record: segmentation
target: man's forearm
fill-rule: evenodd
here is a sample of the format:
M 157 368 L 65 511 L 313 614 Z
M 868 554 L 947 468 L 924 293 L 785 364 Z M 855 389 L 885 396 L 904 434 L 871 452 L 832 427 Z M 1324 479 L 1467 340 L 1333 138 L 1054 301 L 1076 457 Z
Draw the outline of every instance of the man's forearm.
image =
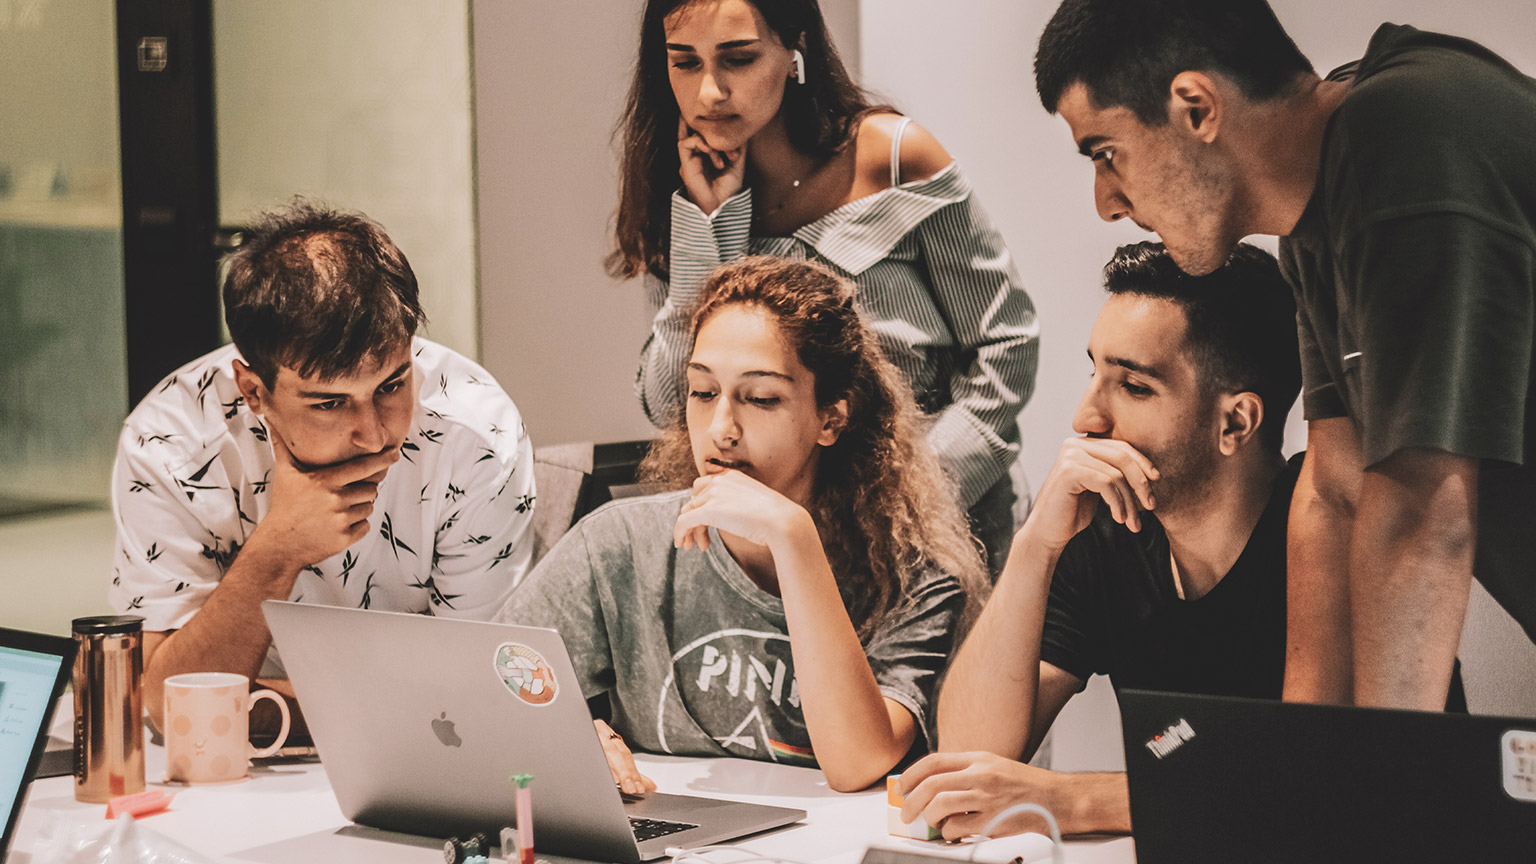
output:
M 1029 741 L 1038 696 L 1040 644 L 1050 579 L 1059 555 L 1029 542 L 1025 530 L 1016 536 L 1004 570 L 993 593 L 946 676 L 939 702 L 938 725 L 939 749 L 947 751 L 983 750 L 1012 759 L 1020 758 Z
M 188 624 L 165 637 L 147 658 L 144 677 L 144 703 L 157 727 L 162 723 L 164 679 L 185 672 L 233 672 L 255 679 L 261 668 L 271 639 L 259 606 L 266 599 L 287 599 L 301 568 L 269 550 L 254 535 L 219 584 Z
M 1352 542 L 1350 594 L 1355 665 L 1355 701 L 1360 705 L 1431 710 L 1443 710 L 1466 612 L 1475 551 L 1477 462 L 1437 451 L 1402 451 L 1366 473 Z
M 1284 697 L 1288 701 L 1349 704 L 1353 699 L 1348 560 L 1354 512 L 1341 502 L 1331 502 L 1318 493 L 1305 469 L 1294 493 L 1290 511 L 1287 542 L 1287 625 Z
M 1058 789 L 1052 797 L 1056 803 L 1052 810 L 1064 835 L 1089 834 L 1128 834 L 1132 831 L 1127 781 L 1125 773 L 1071 773 L 1057 775 L 1060 779 Z

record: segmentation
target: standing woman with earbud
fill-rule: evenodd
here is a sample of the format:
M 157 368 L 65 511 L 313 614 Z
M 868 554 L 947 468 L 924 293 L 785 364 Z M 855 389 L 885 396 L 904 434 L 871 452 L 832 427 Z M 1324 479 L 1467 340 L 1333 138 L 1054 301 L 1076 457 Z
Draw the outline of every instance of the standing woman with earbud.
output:
M 1020 447 L 1016 416 L 1033 390 L 1039 351 L 1034 309 L 999 233 L 972 197 L 970 181 L 933 136 L 888 106 L 870 104 L 846 71 L 829 38 L 816 0 L 649 0 L 643 15 L 639 57 L 624 119 L 621 191 L 611 269 L 617 275 L 643 277 L 655 318 L 641 357 L 636 387 L 650 421 L 666 428 L 683 408 L 686 383 L 681 371 L 690 346 L 686 315 L 709 271 L 750 253 L 816 260 L 857 283 L 860 309 L 931 420 L 927 438 L 970 513 L 972 529 L 987 548 L 992 574 L 999 572 L 1012 534 L 1014 494 L 1009 473 Z

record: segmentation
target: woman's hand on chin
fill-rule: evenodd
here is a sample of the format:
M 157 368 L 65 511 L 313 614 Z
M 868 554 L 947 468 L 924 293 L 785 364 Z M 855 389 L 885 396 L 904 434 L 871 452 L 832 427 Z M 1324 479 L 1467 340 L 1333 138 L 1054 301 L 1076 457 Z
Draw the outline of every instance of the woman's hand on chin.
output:
M 680 163 L 679 172 L 687 197 L 707 215 L 711 215 L 727 200 L 739 192 L 744 187 L 746 145 L 727 151 L 714 150 L 680 116 L 679 120 L 678 147 Z
M 800 505 L 741 471 L 728 470 L 699 477 L 693 484 L 693 497 L 684 507 L 674 527 L 674 544 L 678 547 L 707 549 L 709 544 L 708 527 L 735 535 L 751 543 L 773 548 L 789 540 L 796 530 L 808 526 L 814 531 L 809 515 Z

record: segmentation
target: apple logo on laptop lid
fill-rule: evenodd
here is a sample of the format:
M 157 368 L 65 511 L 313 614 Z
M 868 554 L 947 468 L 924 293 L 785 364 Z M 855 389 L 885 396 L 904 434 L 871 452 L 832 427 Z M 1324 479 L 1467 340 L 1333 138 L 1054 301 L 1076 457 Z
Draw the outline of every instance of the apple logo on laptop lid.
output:
M 451 747 L 461 747 L 463 742 L 455 730 L 455 722 L 446 719 L 446 712 L 442 712 L 439 718 L 431 721 L 431 726 L 434 734 L 443 745 Z

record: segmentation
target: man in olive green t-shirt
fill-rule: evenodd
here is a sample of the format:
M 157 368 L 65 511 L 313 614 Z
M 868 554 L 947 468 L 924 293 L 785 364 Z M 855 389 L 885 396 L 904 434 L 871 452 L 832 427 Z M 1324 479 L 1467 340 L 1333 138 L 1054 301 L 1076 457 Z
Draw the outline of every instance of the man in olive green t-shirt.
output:
M 1254 233 L 1282 235 L 1280 260 L 1297 296 L 1309 454 L 1293 499 L 1289 526 L 1286 698 L 1438 710 L 1444 703 L 1474 574 L 1536 641 L 1536 566 L 1526 548 L 1536 527 L 1536 461 L 1532 452 L 1536 262 L 1536 83 L 1476 43 L 1389 24 L 1377 30 L 1360 61 L 1319 79 L 1262 0 L 1169 0 L 1158 4 L 1065 0 L 1041 37 L 1035 72 L 1043 103 L 1066 119 L 1082 153 L 1094 161 L 1097 209 L 1108 220 L 1128 218 L 1159 234 L 1181 268 L 1199 274 L 1221 266 L 1239 238 Z

